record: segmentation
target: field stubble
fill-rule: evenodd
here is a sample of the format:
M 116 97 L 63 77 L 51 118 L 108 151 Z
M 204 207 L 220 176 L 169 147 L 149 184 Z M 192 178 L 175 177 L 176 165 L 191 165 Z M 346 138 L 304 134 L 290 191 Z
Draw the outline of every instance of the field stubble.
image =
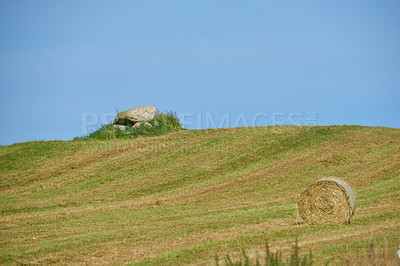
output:
M 0 198 L 1 202 L 0 233 L 0 262 L 42 263 L 61 262 L 84 263 L 178 263 L 201 264 L 213 263 L 215 255 L 223 256 L 229 253 L 234 258 L 240 256 L 242 248 L 249 254 L 262 253 L 267 238 L 272 250 L 288 254 L 297 237 L 301 254 L 307 254 L 311 248 L 316 262 L 345 260 L 356 256 L 357 251 L 373 242 L 378 249 L 385 240 L 395 256 L 399 245 L 400 219 L 400 129 L 374 128 L 354 126 L 302 127 L 272 127 L 199 130 L 185 130 L 159 136 L 104 141 L 90 140 L 31 142 L 0 147 Z M 326 177 L 337 177 L 348 183 L 356 193 L 357 207 L 351 224 L 346 226 L 321 225 L 317 226 L 298 224 L 296 205 L 300 193 L 316 180 Z

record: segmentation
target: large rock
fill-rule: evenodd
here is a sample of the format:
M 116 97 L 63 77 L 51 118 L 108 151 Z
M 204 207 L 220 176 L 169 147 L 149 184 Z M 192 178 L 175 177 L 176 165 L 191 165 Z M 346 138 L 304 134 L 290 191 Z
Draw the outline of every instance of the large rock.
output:
M 149 122 L 153 120 L 157 110 L 158 109 L 154 106 L 146 106 L 144 107 L 140 107 L 134 108 L 118 113 L 113 123 L 116 124 L 124 125 L 131 124 L 133 125 L 137 122 Z

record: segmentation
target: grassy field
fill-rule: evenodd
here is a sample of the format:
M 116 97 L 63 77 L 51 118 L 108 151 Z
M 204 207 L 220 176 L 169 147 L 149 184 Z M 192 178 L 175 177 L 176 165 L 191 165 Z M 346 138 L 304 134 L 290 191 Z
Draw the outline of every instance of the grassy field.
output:
M 108 140 L 80 139 L 72 141 L 36 141 L 0 147 L 0 263 L 62 263 L 213 264 L 215 255 L 239 257 L 243 248 L 251 256 L 262 253 L 267 238 L 272 251 L 290 252 L 297 237 L 301 255 L 306 254 L 312 249 L 314 261 L 338 263 L 347 258 L 352 258 L 358 249 L 362 249 L 373 243 L 378 246 L 386 244 L 394 258 L 400 243 L 400 129 L 353 126 L 302 127 L 286 126 L 271 127 L 197 130 L 183 130 L 159 136 Z M 350 225 L 336 226 L 326 225 L 318 226 L 299 224 L 296 210 L 298 197 L 311 183 L 323 177 L 337 177 L 347 182 L 356 193 L 357 206 L 354 218 Z

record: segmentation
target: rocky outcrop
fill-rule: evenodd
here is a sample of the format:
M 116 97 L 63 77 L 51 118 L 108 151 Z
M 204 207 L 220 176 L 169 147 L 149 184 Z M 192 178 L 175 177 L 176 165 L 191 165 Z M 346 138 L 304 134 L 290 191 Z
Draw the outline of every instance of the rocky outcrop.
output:
M 146 106 L 144 107 L 138 107 L 134 108 L 118 113 L 118 114 L 114 120 L 113 124 L 124 125 L 134 125 L 138 122 L 151 122 L 154 118 L 155 115 L 158 109 L 154 106 Z

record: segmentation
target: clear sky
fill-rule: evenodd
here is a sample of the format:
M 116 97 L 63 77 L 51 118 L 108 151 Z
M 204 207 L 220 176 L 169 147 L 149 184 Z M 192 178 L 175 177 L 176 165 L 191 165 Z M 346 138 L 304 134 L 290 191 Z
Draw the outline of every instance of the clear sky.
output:
M 255 125 L 250 120 L 261 113 L 256 125 L 284 124 L 355 125 L 382 126 L 400 128 L 400 1 L 340 0 L 315 1 L 257 0 L 182 0 L 110 1 L 94 0 L 42 1 L 1 0 L 0 5 L 0 73 L 1 123 L 0 144 L 4 145 L 31 140 L 71 139 L 84 133 L 88 124 L 94 129 L 120 111 L 138 106 L 155 105 L 161 111 L 175 111 L 182 117 L 187 128 L 203 128 L 217 126 Z M 230 123 L 223 123 L 225 116 L 230 116 Z

